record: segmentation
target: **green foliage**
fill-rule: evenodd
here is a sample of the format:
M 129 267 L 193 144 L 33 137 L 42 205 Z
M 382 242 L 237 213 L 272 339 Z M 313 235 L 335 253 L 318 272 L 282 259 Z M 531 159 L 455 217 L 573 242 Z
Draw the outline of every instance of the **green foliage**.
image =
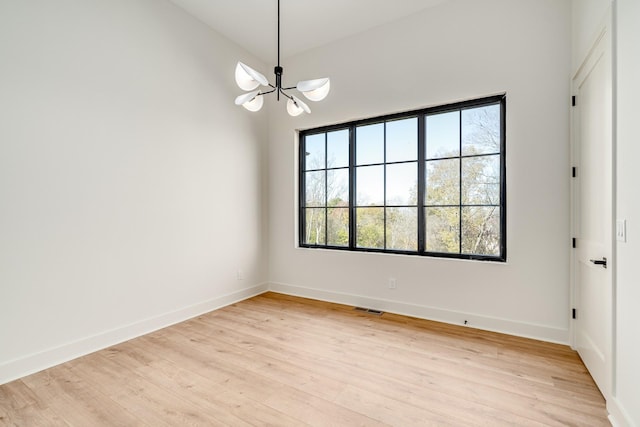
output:
M 306 210 L 306 226 L 304 243 L 319 245 L 325 244 L 325 210 L 321 208 L 311 208 Z
M 388 249 L 417 251 L 417 208 L 413 207 L 396 207 L 386 209 L 386 248 Z
M 356 244 L 358 247 L 369 248 L 384 248 L 384 208 L 357 208 L 357 219 Z
M 459 236 L 459 207 L 440 207 L 438 208 L 427 208 L 425 213 L 426 219 L 426 250 L 430 252 L 458 253 L 460 249 Z
M 340 201 L 335 201 L 334 206 L 343 206 L 339 208 L 331 208 L 327 210 L 327 244 L 333 246 L 348 246 L 349 240 L 349 217 L 348 202 Z

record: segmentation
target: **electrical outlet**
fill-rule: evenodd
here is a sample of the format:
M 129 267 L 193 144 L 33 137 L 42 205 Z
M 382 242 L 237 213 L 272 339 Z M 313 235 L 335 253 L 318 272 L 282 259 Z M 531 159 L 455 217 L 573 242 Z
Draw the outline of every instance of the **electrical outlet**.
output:
M 626 220 L 622 219 L 623 220 L 617 220 L 616 223 L 616 240 L 622 242 L 626 242 Z
M 244 275 L 243 270 L 237 270 L 237 272 L 236 276 L 238 281 L 240 281 L 244 280 Z
M 388 283 L 389 290 L 390 289 L 396 289 L 397 285 L 396 278 L 389 278 Z

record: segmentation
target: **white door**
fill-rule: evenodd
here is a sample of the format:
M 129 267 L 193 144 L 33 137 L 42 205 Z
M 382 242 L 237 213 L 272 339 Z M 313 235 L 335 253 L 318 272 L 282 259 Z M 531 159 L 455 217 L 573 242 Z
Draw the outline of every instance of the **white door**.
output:
M 576 241 L 572 264 L 574 300 L 576 318 L 574 325 L 574 345 L 602 393 L 607 399 L 611 390 L 612 302 L 612 212 L 613 208 L 612 195 L 612 65 L 609 30 L 607 27 L 574 78 L 573 83 L 576 104 L 573 108 L 573 122 L 572 155 L 577 174 L 573 181 L 573 224 Z

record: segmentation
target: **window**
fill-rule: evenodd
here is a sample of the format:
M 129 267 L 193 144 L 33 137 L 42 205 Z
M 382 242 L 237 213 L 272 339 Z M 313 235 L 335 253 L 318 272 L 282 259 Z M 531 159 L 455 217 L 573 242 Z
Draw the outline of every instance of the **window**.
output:
M 505 163 L 505 96 L 486 98 L 300 132 L 300 152 L 299 245 L 306 247 L 369 251 L 502 261 L 506 260 Z

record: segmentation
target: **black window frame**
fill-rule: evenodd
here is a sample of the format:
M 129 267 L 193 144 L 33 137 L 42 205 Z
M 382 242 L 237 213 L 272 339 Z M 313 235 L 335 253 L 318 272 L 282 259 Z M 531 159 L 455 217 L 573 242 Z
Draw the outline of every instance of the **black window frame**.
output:
M 303 248 L 331 249 L 358 252 L 370 252 L 472 260 L 506 262 L 507 258 L 506 142 L 506 94 L 501 94 L 426 108 L 364 119 L 299 131 L 298 176 L 299 193 L 298 208 L 298 246 Z M 500 201 L 499 205 L 500 225 L 500 253 L 496 255 L 473 254 L 463 253 L 461 248 L 459 253 L 426 251 L 425 243 L 426 237 L 425 208 L 427 208 L 425 197 L 425 178 L 427 158 L 425 149 L 426 129 L 426 118 L 431 115 L 482 107 L 491 105 L 500 105 L 500 180 L 499 187 Z M 356 128 L 360 126 L 410 118 L 417 117 L 418 127 L 417 131 L 418 145 L 417 170 L 418 175 L 417 208 L 417 251 L 356 247 L 356 151 Z M 342 130 L 348 130 L 349 146 L 349 160 L 348 164 L 349 176 L 349 217 L 348 246 L 327 245 L 327 206 L 325 203 L 325 244 L 310 244 L 304 242 L 306 223 L 305 161 L 306 157 L 305 142 L 307 137 Z M 331 170 L 326 163 L 327 146 L 325 137 L 325 168 L 320 170 Z M 461 199 L 458 205 L 461 211 L 464 206 L 474 206 L 470 204 L 463 204 Z M 466 156 L 460 151 L 458 158 L 462 161 Z M 462 186 L 462 174 L 460 174 L 460 189 Z M 458 232 L 462 237 L 462 227 Z M 384 208 L 388 206 L 385 199 Z M 387 165 L 386 157 L 383 164 Z

